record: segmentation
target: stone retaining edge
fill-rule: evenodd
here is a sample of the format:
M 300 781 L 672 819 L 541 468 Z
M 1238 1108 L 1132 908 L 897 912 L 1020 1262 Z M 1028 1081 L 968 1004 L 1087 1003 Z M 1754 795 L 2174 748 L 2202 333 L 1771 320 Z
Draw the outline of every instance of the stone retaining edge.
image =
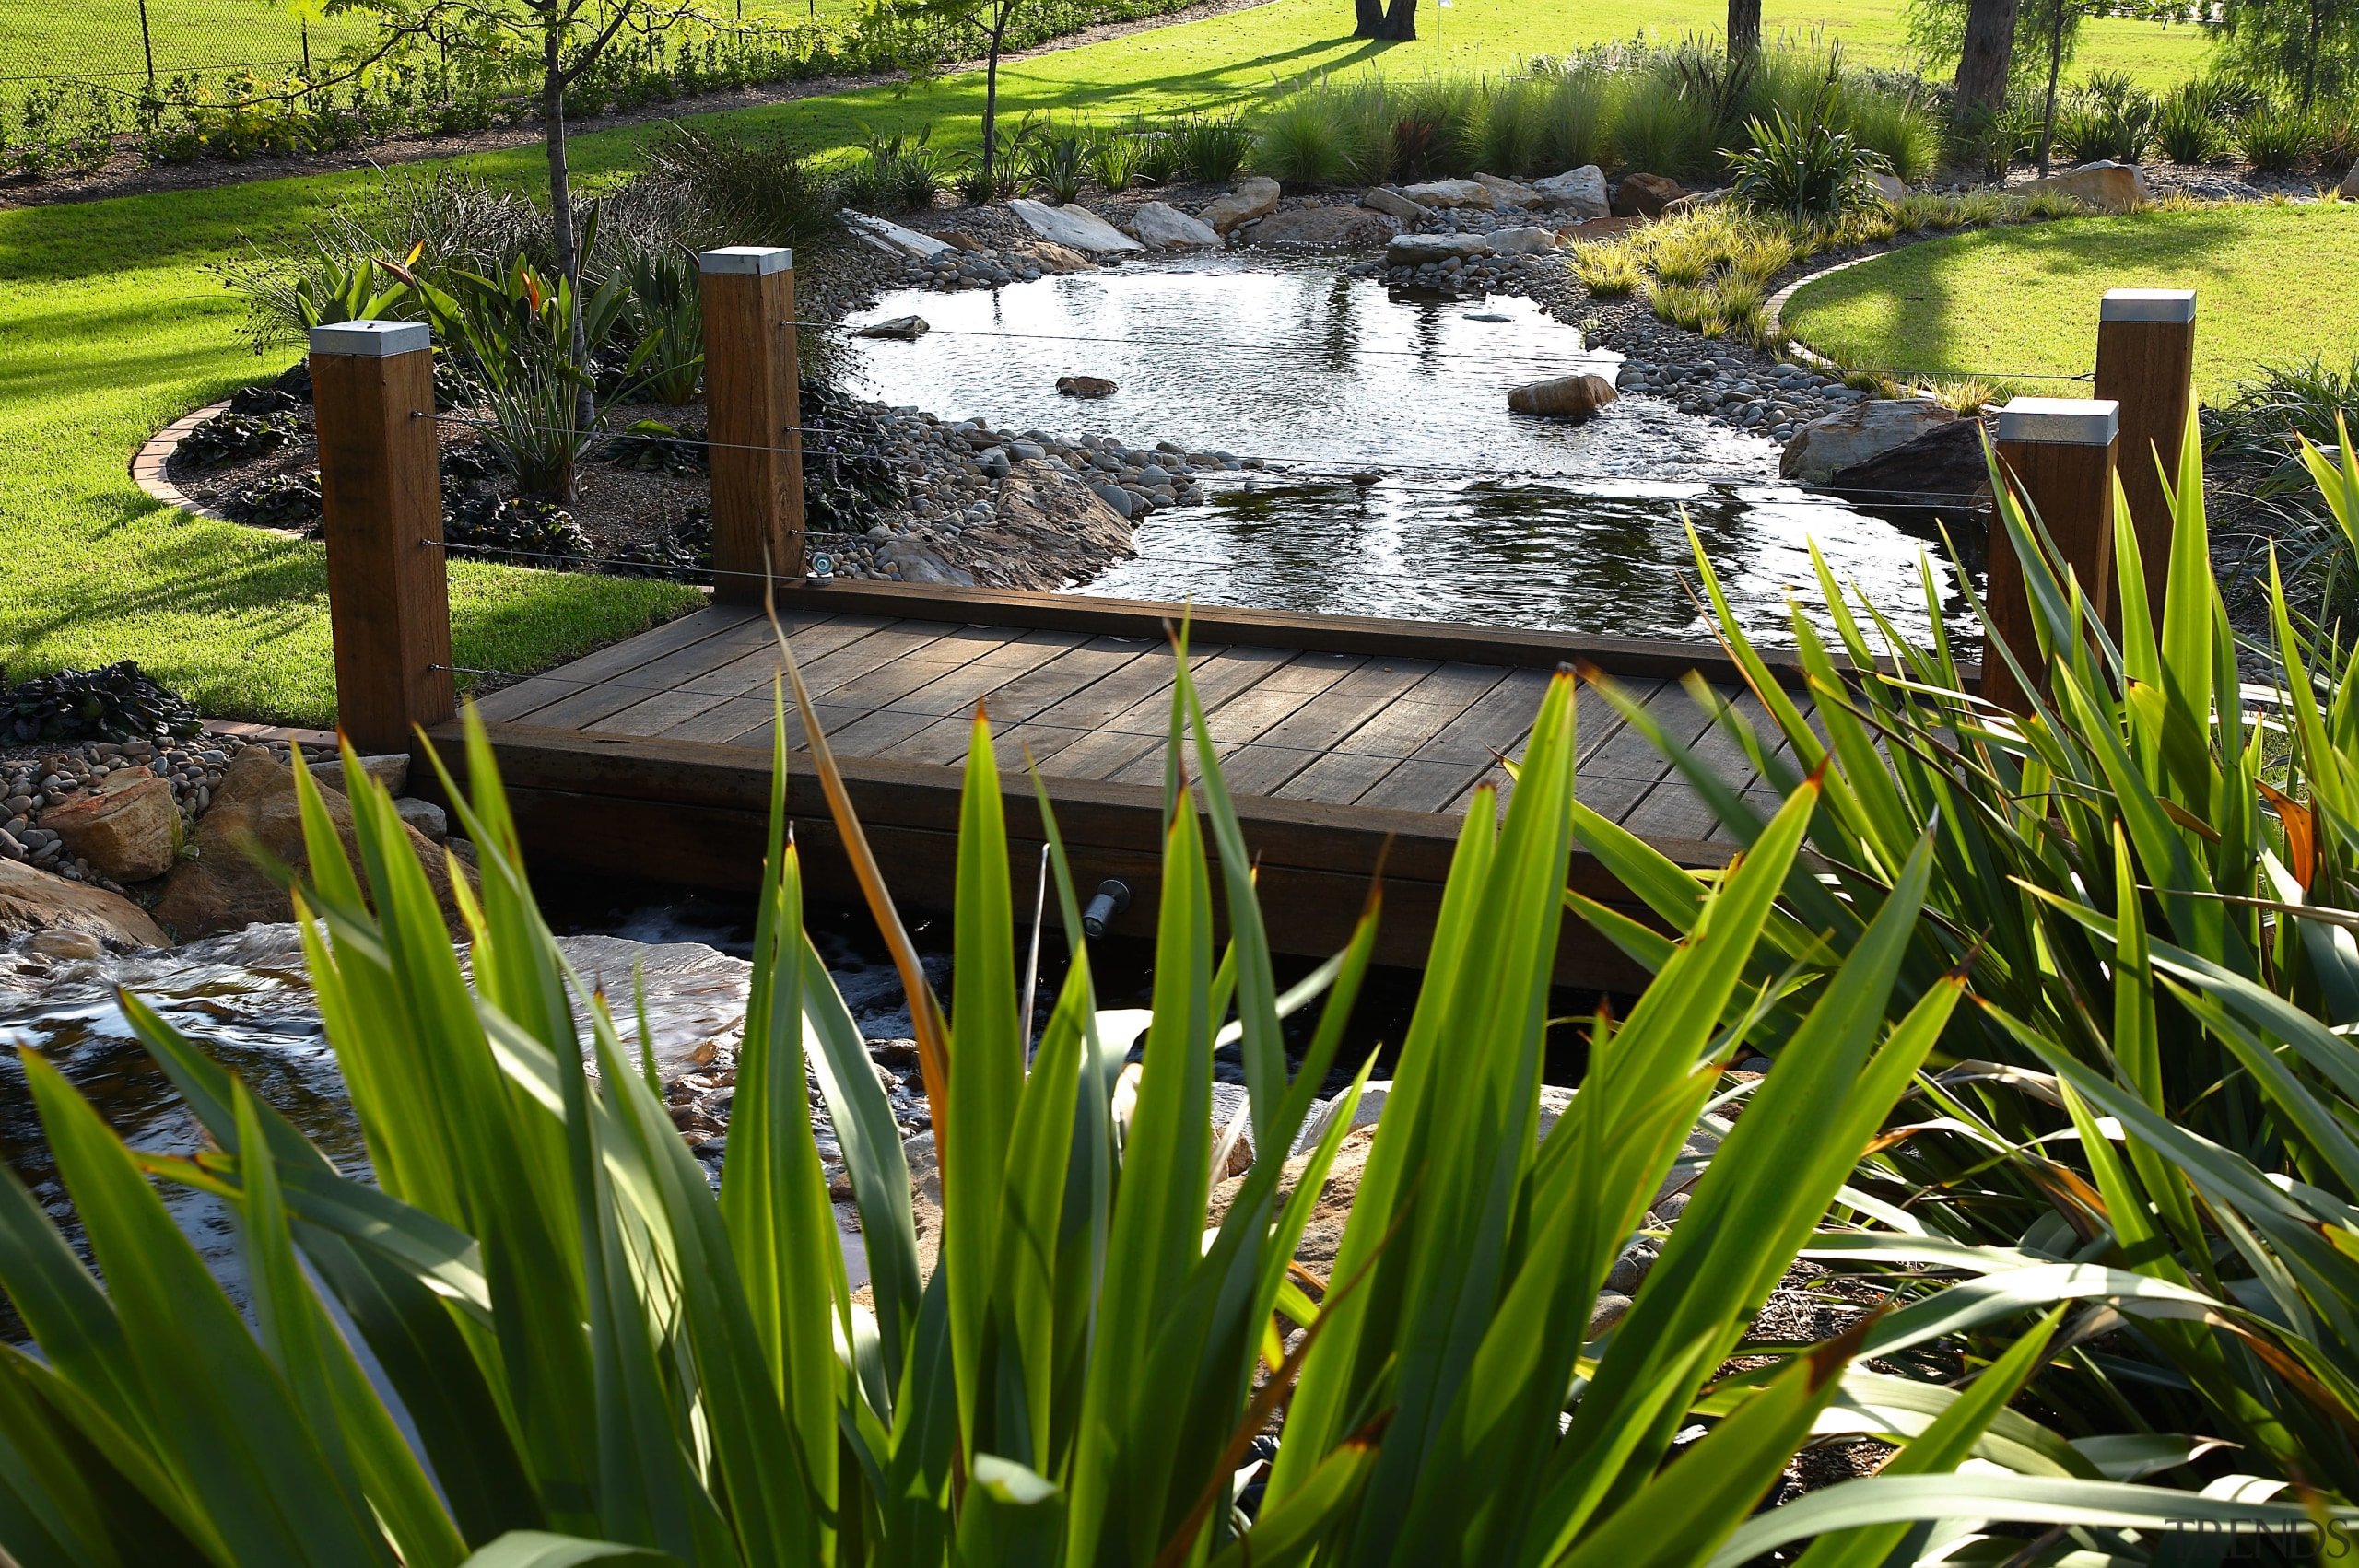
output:
M 205 420 L 229 411 L 231 400 L 224 399 L 197 409 L 163 427 L 134 454 L 128 465 L 129 475 L 144 493 L 152 498 L 197 518 L 236 523 L 236 520 L 187 496 L 167 478 L 167 462 L 179 443 Z M 299 541 L 306 537 L 299 531 L 252 524 L 237 524 L 259 532 Z
M 1773 329 L 1782 326 L 1782 309 L 1800 289 L 1839 273 L 1892 252 L 1880 252 L 1870 255 L 1856 257 L 1802 277 L 1773 294 L 1766 303 L 1764 310 L 1766 325 Z M 1824 369 L 1841 375 L 1848 373 L 1830 359 L 1812 349 L 1798 338 L 1790 335 L 1785 347 L 1793 356 Z

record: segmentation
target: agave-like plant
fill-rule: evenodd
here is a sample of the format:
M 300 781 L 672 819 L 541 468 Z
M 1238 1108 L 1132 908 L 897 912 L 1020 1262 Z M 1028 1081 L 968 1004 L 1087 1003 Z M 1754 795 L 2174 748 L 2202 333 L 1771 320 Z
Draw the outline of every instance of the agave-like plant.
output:
M 1244 844 L 1181 647 L 1175 667 L 1152 1017 L 1133 1108 L 1121 1121 L 1083 946 L 1029 1060 L 1015 985 L 1003 787 L 979 715 L 961 813 L 952 1005 L 929 989 L 797 685 L 836 824 L 908 984 L 943 1179 L 939 1265 L 921 1272 L 904 1151 L 855 1027 L 802 926 L 802 873 L 785 819 L 781 737 L 731 1136 L 717 1194 L 666 1117 L 642 1024 L 639 1049 L 561 956 L 533 901 L 487 743 L 473 725 L 464 825 L 481 854 L 481 892 L 457 895 L 472 941 L 470 984 L 387 795 L 359 785 L 356 876 L 308 775 L 299 780 L 313 881 L 296 892 L 311 976 L 377 1178 L 354 1180 L 135 998 L 123 1005 L 212 1141 L 190 1160 L 127 1150 L 48 1062 L 24 1066 L 100 1271 L 86 1269 L 14 1178 L 0 1183 L 0 1277 L 41 1351 L 0 1350 L 0 1544 L 16 1563 L 930 1564 L 1568 1563 L 1619 1567 L 1739 1562 L 1800 1531 L 1868 1563 L 1924 1517 L 2212 1517 L 2299 1527 L 2303 1509 L 2108 1481 L 2102 1460 L 2005 1408 L 2017 1385 L 2056 1353 L 2054 1316 L 2035 1323 L 1966 1390 L 1856 1369 L 2072 1294 L 2033 1267 L 1939 1289 L 1833 1340 L 1726 1364 L 1802 1247 L 1940 1246 L 1905 1225 L 1824 1234 L 1827 1213 L 1880 1212 L 1854 1172 L 1950 1027 L 1966 975 L 1953 965 L 1902 996 L 1942 845 L 1936 830 L 1901 847 L 1857 927 L 1788 959 L 1802 926 L 1780 908 L 1833 769 L 1799 781 L 1724 877 L 1686 886 L 1688 932 L 1649 948 L 1661 976 L 1620 1022 L 1600 1013 L 1584 1081 L 1544 1141 L 1537 1134 L 1543 1036 L 1576 806 L 1573 681 L 1548 691 L 1503 820 L 1485 801 L 1466 817 L 1414 1015 L 1332 1270 L 1322 1280 L 1292 1258 L 1368 1068 L 1305 1160 L 1284 1162 L 1341 1049 L 1379 912 L 1373 895 L 1298 1065 L 1283 1049 L 1279 996 Z M 1726 1134 L 1626 1316 L 1590 1341 L 1592 1304 L 1701 1116 Z M 1754 1512 L 1802 1444 L 1864 1429 L 1907 1443 L 1865 1501 Z M 173 1225 L 150 1176 L 216 1193 L 235 1212 L 253 1296 L 251 1328 Z M 1232 1030 L 1242 1050 L 1256 1162 L 1210 1227 L 1212 1051 Z M 853 1298 L 806 1107 L 805 1060 L 826 1096 L 855 1195 L 873 1289 Z M 1250 1517 L 1233 1504 L 1247 1446 L 1284 1411 L 1281 1450 Z M 1732 1126 L 1715 1106 L 1729 1060 L 1760 1047 L 1778 1057 Z M 1991 1452 L 2046 1466 L 2049 1487 L 1957 1469 Z M 1042 795 L 1065 929 L 1079 930 L 1069 874 Z M 2208 1301 L 2196 1287 L 2145 1281 L 2157 1298 Z
M 2017 1313 L 2068 1299 L 2085 1304 L 2033 1391 L 2109 1438 L 2106 1462 L 2154 1464 L 2230 1489 L 2294 1486 L 2318 1502 L 2359 1497 L 2359 1054 L 2349 1039 L 2359 1008 L 2359 652 L 2298 630 L 2282 582 L 2271 582 L 2278 699 L 2254 713 L 2209 557 L 2196 431 L 2190 421 L 2170 498 L 2176 535 L 2158 633 L 2125 506 L 2116 505 L 2122 633 L 2111 638 L 2030 510 L 1992 465 L 1999 515 L 2025 567 L 2041 658 L 2024 662 L 1992 640 L 2031 698 L 2019 717 L 1977 698 L 1947 646 L 1911 649 L 1863 599 L 1880 649 L 1821 564 L 1823 603 L 1843 644 L 1841 662 L 1798 612 L 1793 620 L 1813 708 L 1776 686 L 1702 564 L 1724 637 L 1795 757 L 1786 763 L 1732 710 L 1715 703 L 1721 723 L 1769 777 L 1816 766 L 1823 784 L 1810 865 L 1794 874 L 1768 950 L 1808 974 L 1855 953 L 1875 911 L 1907 886 L 1898 870 L 1930 836 L 1935 866 L 1895 995 L 1904 1000 L 1959 973 L 1970 987 L 1910 1117 L 1863 1165 L 1846 1223 L 1819 1236 L 1812 1252 L 1887 1278 L 1904 1299 L 1923 1291 L 1928 1268 L 1991 1301 L 2012 1296 Z M 1678 930 L 1692 924 L 1699 883 L 1611 825 L 1583 813 L 1579 834 Z M 2359 453 L 2345 428 L 2334 457 L 2303 442 L 2298 454 L 2338 526 L 2359 536 Z M 1766 831 L 1760 816 L 1683 745 L 1656 738 L 1742 841 Z M 1647 962 L 1661 962 L 1665 940 L 1585 901 L 1582 912 Z M 1807 1507 L 1838 1511 L 1837 1487 Z

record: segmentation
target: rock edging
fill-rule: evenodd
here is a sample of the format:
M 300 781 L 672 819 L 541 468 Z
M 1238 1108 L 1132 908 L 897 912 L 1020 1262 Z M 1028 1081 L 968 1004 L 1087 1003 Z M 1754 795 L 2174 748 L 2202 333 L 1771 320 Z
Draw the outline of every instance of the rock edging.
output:
M 1835 275 L 1896 252 L 1888 250 L 1853 258 L 1808 275 L 1789 284 L 1770 296 L 1764 307 L 1765 324 L 1773 333 L 1782 326 L 1782 310 L 1800 290 Z M 1839 375 L 1848 373 L 1843 367 L 1812 348 L 1789 332 L 1785 347 L 1797 357 Z
M 224 399 L 199 408 L 169 424 L 141 446 L 129 461 L 129 477 L 151 498 L 200 519 L 233 523 L 228 515 L 186 495 L 166 475 L 169 462 L 178 445 L 204 421 L 230 411 L 232 399 Z M 297 540 L 303 536 L 296 531 L 256 525 L 241 525 L 253 527 L 257 532 Z

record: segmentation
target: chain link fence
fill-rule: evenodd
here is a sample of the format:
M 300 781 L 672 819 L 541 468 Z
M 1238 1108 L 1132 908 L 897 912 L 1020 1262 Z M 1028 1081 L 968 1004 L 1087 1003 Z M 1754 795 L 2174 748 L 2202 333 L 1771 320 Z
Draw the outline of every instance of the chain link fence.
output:
M 0 0 L 0 83 L 15 87 L 75 79 L 128 93 L 182 76 L 213 77 L 245 69 L 267 76 L 285 76 L 370 37 L 372 26 L 364 16 L 328 17 L 266 0 Z

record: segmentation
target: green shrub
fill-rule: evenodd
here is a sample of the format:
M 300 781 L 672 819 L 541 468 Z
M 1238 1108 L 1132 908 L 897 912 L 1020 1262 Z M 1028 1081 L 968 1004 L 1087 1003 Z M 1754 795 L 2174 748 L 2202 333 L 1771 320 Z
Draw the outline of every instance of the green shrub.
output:
M 1025 170 L 1033 187 L 1062 205 L 1077 201 L 1090 171 L 1092 142 L 1087 134 L 1079 131 L 1059 132 L 1051 130 L 1034 139 L 1027 152 Z
M 1570 268 L 1590 292 L 1600 298 L 1622 298 L 1635 292 L 1647 283 L 1647 275 L 1631 247 L 1608 241 L 1593 241 L 1577 245 L 1571 254 Z
M 1351 99 L 1322 78 L 1277 100 L 1258 118 L 1252 158 L 1255 170 L 1289 185 L 1332 185 L 1356 174 L 1367 160 Z
M 1252 135 L 1240 115 L 1197 114 L 1188 117 L 1168 134 L 1173 141 L 1179 168 L 1190 181 L 1218 183 L 1231 179 L 1252 149 Z
M 783 132 L 745 136 L 673 122 L 646 146 L 640 180 L 672 188 L 700 215 L 719 243 L 805 247 L 834 228 L 836 208 L 841 205 L 836 181 L 812 161 L 803 146 Z
M 2256 170 L 2268 173 L 2287 173 L 2299 169 L 2312 156 L 2320 123 L 2314 113 L 2285 105 L 2265 104 L 2248 112 L 2237 127 L 2237 144 L 2242 156 Z
M 1539 107 L 1539 164 L 1550 174 L 1590 165 L 1604 166 L 1614 159 L 1610 134 L 1618 114 L 1623 77 L 1595 62 L 1585 58 L 1543 69 L 1538 78 L 1545 92 Z
M 1106 192 L 1114 193 L 1127 189 L 1139 173 L 1141 138 L 1130 133 L 1103 133 L 1094 136 L 1089 146 L 1087 163 L 1091 178 Z
M 1732 199 L 1756 212 L 1776 212 L 1802 224 L 1831 218 L 1883 201 L 1873 176 L 1891 168 L 1884 156 L 1860 145 L 1849 132 L 1829 124 L 1825 117 L 1829 102 L 1824 99 L 1807 121 L 1797 125 L 1778 111 L 1770 122 L 1750 121 L 1745 127 L 1750 146 L 1727 155 L 1733 172 Z
M 1180 146 L 1174 135 L 1165 131 L 1134 127 L 1129 137 L 1134 150 L 1133 173 L 1138 180 L 1153 185 L 1168 184 L 1180 170 Z
M 1619 164 L 1625 170 L 1653 172 L 1679 178 L 1693 178 L 1715 166 L 1718 131 L 1708 110 L 1700 103 L 1652 81 L 1634 82 L 1613 132 L 1613 147 Z
M 1546 112 L 1549 95 L 1545 83 L 1527 75 L 1495 80 L 1486 78 L 1480 85 L 1477 120 L 1473 131 L 1473 161 L 1480 170 L 1507 177 L 1561 171 L 1566 166 L 1542 168 L 1548 137 Z
M 2228 106 L 2217 77 L 2197 77 L 2179 85 L 2160 100 L 2154 122 L 2154 142 L 2159 151 L 2174 164 L 2191 167 L 2212 162 L 2225 146 Z
M 1857 89 L 1838 95 L 1831 115 L 1861 146 L 1883 157 L 1892 173 L 1910 184 L 1931 178 L 1938 170 L 1942 158 L 1943 128 L 1941 117 L 1922 95 Z

